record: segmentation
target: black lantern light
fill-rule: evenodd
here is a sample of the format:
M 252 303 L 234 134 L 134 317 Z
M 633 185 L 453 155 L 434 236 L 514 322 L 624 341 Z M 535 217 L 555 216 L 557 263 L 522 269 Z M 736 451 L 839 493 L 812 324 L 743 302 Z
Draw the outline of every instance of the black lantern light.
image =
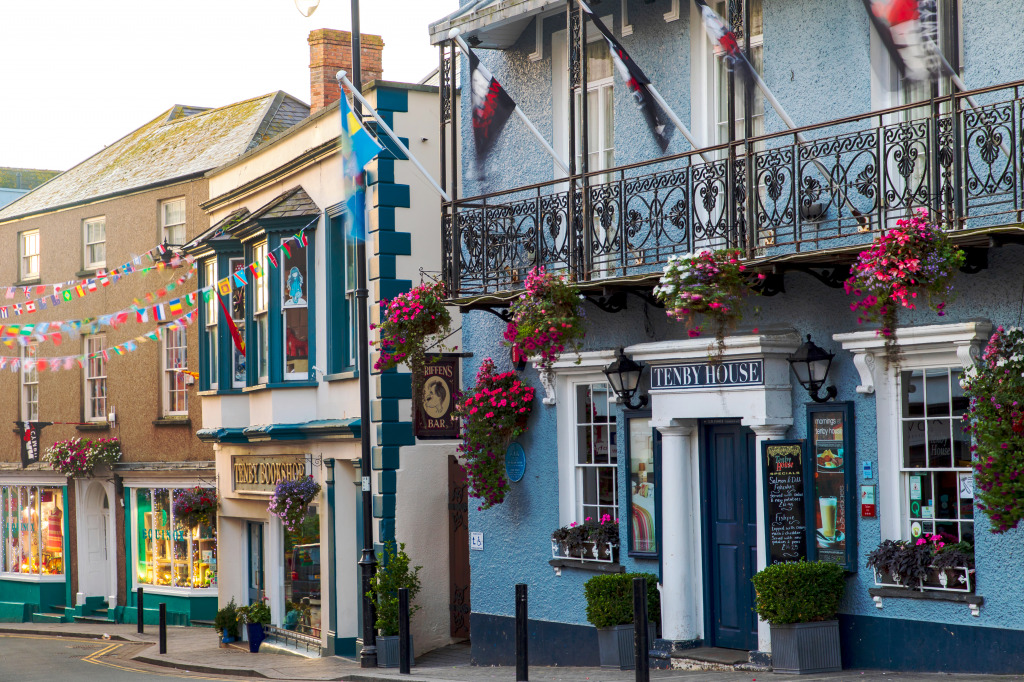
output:
M 816 402 L 822 403 L 835 398 L 838 391 L 834 385 L 827 387 L 825 396 L 821 397 L 819 393 L 826 381 L 832 361 L 835 355 L 819 347 L 811 341 L 811 335 L 807 334 L 807 340 L 796 351 L 787 358 L 799 382 L 808 392 L 811 398 Z
M 620 348 L 616 359 L 605 367 L 603 371 L 617 398 L 617 402 L 624 405 L 629 409 L 640 409 L 646 406 L 648 402 L 648 396 L 639 396 L 634 404 L 634 398 L 639 386 L 646 366 L 635 362 L 624 354 L 624 350 Z
M 165 239 L 162 244 L 163 248 L 160 254 L 161 261 L 166 265 L 171 263 L 172 259 L 176 255 L 173 249 L 170 247 Z

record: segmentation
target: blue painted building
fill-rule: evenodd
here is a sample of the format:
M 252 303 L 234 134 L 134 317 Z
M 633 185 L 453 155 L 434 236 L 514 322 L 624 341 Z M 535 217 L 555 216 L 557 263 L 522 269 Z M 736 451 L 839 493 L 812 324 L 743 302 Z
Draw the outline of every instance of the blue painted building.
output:
M 996 535 L 973 502 L 969 444 L 958 419 L 967 405 L 957 382 L 997 324 L 1019 324 L 1021 265 L 1021 92 L 1024 58 L 1008 39 L 1024 30 L 1024 12 L 1005 0 L 937 1 L 939 47 L 973 92 L 968 100 L 944 77 L 934 87 L 903 84 L 858 0 L 709 2 L 731 21 L 767 85 L 801 130 L 799 141 L 762 97 L 734 82 L 687 0 L 605 0 L 591 4 L 692 134 L 703 153 L 696 153 L 677 131 L 664 155 L 657 147 L 596 29 L 583 23 L 574 0 L 485 0 L 469 3 L 429 28 L 442 53 L 442 101 L 470 76 L 452 77 L 450 30 L 456 27 L 574 173 L 566 178 L 518 119 L 512 118 L 487 159 L 476 159 L 468 97 L 447 130 L 464 158 L 455 201 L 443 207 L 445 276 L 463 313 L 466 386 L 485 357 L 511 369 L 501 315 L 536 265 L 571 276 L 585 294 L 588 332 L 579 365 L 570 353 L 544 378 L 531 366 L 524 374 L 539 391 L 544 379 L 554 404 L 537 404 L 522 443 L 527 471 L 501 505 L 483 512 L 470 505 L 470 531 L 483 534 L 482 550 L 471 551 L 473 660 L 482 665 L 513 661 L 514 583 L 530 585 L 531 661 L 570 666 L 597 663 L 596 634 L 586 621 L 583 582 L 604 571 L 642 571 L 658 574 L 662 600 L 661 648 L 681 657 L 691 647 L 712 646 L 749 651 L 751 661 L 770 660 L 770 628 L 755 617 L 750 577 L 770 561 L 762 444 L 795 439 L 808 461 L 807 554 L 844 564 L 848 571 L 840 618 L 844 666 L 970 672 L 1024 671 L 1019 530 Z M 841 286 L 856 255 L 874 236 L 917 208 L 927 208 L 969 253 L 947 314 L 904 313 L 897 329 L 904 356 L 900 372 L 888 367 L 875 329 L 860 325 Z M 708 340 L 668 320 L 652 294 L 669 256 L 728 246 L 742 250 L 748 270 L 766 275 L 725 342 L 723 368 L 708 370 Z M 918 591 L 887 586 L 865 566 L 866 555 L 885 539 L 910 540 L 937 531 L 974 544 L 976 561 L 969 588 L 934 584 Z M 558 527 L 609 511 L 621 520 L 620 550 L 614 563 L 554 557 L 549 534 Z M 811 401 L 786 361 L 807 336 L 836 355 L 829 377 L 839 395 L 823 407 Z M 619 350 L 648 367 L 645 410 L 629 410 L 616 402 L 602 371 Z M 862 486 L 875 486 L 876 515 L 861 516 Z M 843 447 L 840 478 L 817 458 Z

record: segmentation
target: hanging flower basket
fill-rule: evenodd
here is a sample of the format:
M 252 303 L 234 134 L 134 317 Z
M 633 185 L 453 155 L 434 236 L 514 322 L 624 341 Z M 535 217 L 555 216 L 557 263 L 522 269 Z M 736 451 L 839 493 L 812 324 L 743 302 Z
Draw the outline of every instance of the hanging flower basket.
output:
M 505 449 L 510 442 L 525 432 L 527 421 L 532 411 L 535 391 L 514 372 L 496 373 L 493 361 L 488 357 L 483 363 L 476 377 L 476 384 L 471 394 L 457 404 L 457 411 L 462 420 L 462 442 L 457 449 L 467 460 L 467 474 L 471 496 L 483 500 L 478 509 L 487 509 L 502 502 L 510 486 L 505 476 L 504 459 Z
M 658 299 L 664 302 L 666 313 L 670 319 L 686 322 L 690 339 L 701 335 L 703 328 L 697 324 L 697 318 L 702 315 L 710 321 L 718 347 L 710 356 L 711 361 L 720 361 L 724 350 L 724 339 L 727 331 L 735 326 L 742 317 L 741 302 L 749 292 L 744 266 L 740 263 L 741 251 L 733 249 L 713 251 L 704 250 L 691 254 L 670 257 L 659 283 L 653 290 Z
M 846 293 L 859 298 L 849 307 L 859 315 L 858 323 L 879 322 L 882 328 L 877 332 L 885 339 L 886 368 L 899 366 L 900 352 L 896 334 L 900 308 L 912 310 L 926 304 L 942 316 L 953 293 L 952 282 L 957 270 L 964 264 L 965 252 L 950 241 L 937 225 L 929 224 L 927 210 L 919 209 L 915 217 L 897 221 L 897 228 L 881 233 L 870 247 L 859 254 L 851 275 L 844 285 Z
M 374 364 L 374 370 L 381 371 L 392 369 L 403 363 L 407 363 L 413 373 L 414 391 L 421 384 L 426 361 L 426 348 L 440 344 L 452 333 L 450 314 L 442 301 L 446 291 L 442 282 L 423 284 L 390 300 L 381 300 L 382 323 L 378 325 L 370 324 L 371 330 L 378 330 L 379 337 L 375 346 L 380 355 Z
M 284 526 L 290 531 L 294 532 L 300 529 L 310 504 L 320 494 L 321 486 L 313 480 L 312 475 L 295 480 L 280 480 L 276 482 L 275 491 L 270 500 L 268 507 L 269 512 L 281 518 Z
M 94 441 L 78 438 L 55 442 L 44 454 L 43 458 L 53 469 L 70 478 L 79 478 L 91 476 L 96 466 L 100 464 L 112 464 L 120 460 L 122 452 L 119 439 L 115 438 L 101 439 Z
M 196 487 L 189 489 L 178 491 L 174 497 L 172 507 L 174 517 L 188 528 L 194 528 L 200 525 L 214 526 L 218 504 L 218 499 L 216 490 L 209 488 Z
M 978 364 L 966 370 L 961 381 L 961 386 L 970 401 L 969 411 L 964 417 L 974 442 L 971 449 L 974 454 L 975 502 L 990 519 L 992 533 L 1002 533 L 1017 527 L 1024 517 L 1024 402 L 1024 332 L 1019 328 L 1006 329 L 1000 325 L 990 339 Z
M 548 372 L 568 346 L 578 354 L 585 336 L 584 308 L 578 289 L 567 281 L 565 277 L 546 273 L 543 267 L 531 269 L 525 281 L 525 290 L 510 306 L 511 319 L 504 334 L 505 344 L 511 347 L 514 361 L 533 359 L 539 370 Z

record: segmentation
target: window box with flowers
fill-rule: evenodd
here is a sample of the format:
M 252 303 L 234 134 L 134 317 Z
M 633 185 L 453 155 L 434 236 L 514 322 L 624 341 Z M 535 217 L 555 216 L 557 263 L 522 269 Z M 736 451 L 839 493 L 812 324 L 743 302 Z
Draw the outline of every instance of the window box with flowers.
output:
M 598 521 L 588 516 L 582 524 L 574 522 L 553 531 L 551 535 L 551 543 L 552 559 L 566 559 L 609 564 L 617 562 L 619 550 L 619 519 L 612 519 L 608 513 Z
M 875 586 L 880 587 L 898 587 L 910 590 L 924 591 L 928 590 L 974 592 L 974 553 L 972 545 L 966 542 L 949 543 L 939 533 L 909 541 L 884 540 L 868 557 L 867 564 L 874 572 Z
M 120 459 L 122 454 L 119 439 L 115 438 L 92 440 L 77 438 L 55 442 L 45 453 L 43 459 L 50 465 L 52 469 L 70 478 L 80 478 L 92 476 L 95 467 L 102 464 L 111 465 Z

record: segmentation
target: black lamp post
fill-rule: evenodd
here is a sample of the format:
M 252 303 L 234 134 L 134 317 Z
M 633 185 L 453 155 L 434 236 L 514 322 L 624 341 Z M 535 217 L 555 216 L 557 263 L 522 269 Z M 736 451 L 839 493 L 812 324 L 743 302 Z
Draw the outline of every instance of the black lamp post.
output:
M 799 382 L 807 391 L 812 400 L 819 403 L 823 403 L 835 398 L 838 391 L 834 385 L 827 387 L 825 396 L 821 397 L 819 393 L 826 381 L 834 355 L 819 347 L 811 341 L 811 335 L 807 334 L 807 339 L 796 351 L 787 358 Z
M 638 396 L 635 404 L 633 399 L 637 391 L 645 369 L 644 365 L 637 363 L 625 355 L 624 350 L 620 348 L 616 359 L 604 368 L 604 372 L 617 398 L 617 402 L 624 405 L 629 409 L 641 409 L 648 404 L 648 396 Z

